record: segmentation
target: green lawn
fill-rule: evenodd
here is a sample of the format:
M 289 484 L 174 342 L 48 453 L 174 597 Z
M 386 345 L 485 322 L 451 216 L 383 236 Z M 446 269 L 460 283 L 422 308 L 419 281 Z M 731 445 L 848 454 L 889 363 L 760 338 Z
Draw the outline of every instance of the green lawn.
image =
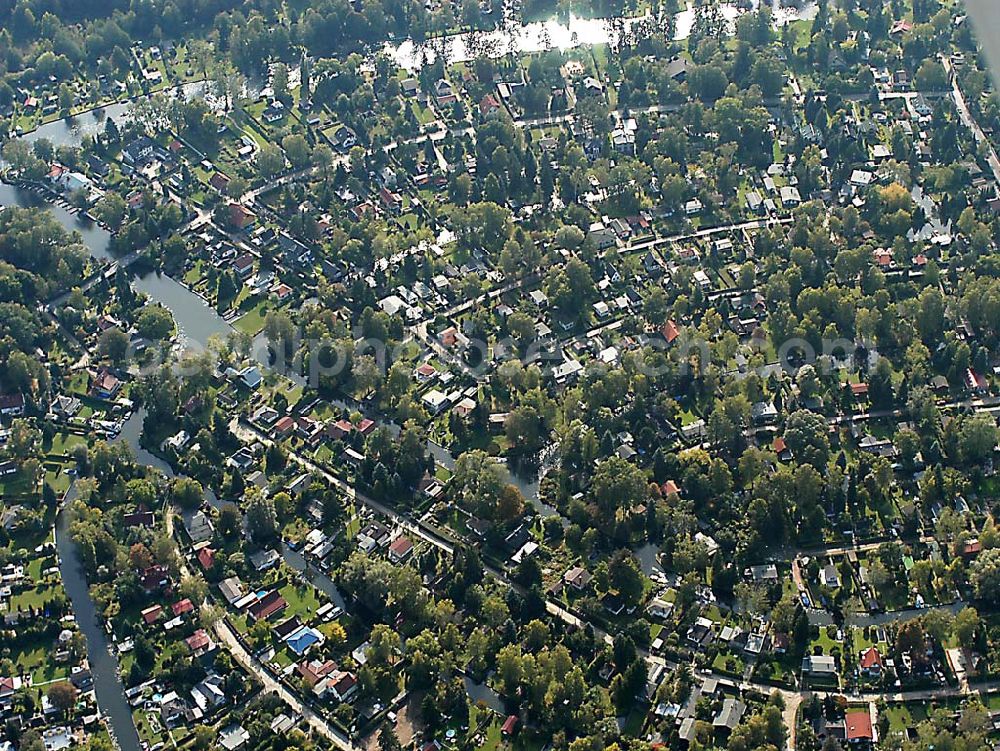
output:
M 304 620 L 313 616 L 321 605 L 315 589 L 308 584 L 300 585 L 290 583 L 280 590 L 281 594 L 288 603 L 287 615 L 297 615 Z
M 69 666 L 57 665 L 51 661 L 52 647 L 51 643 L 34 642 L 23 647 L 19 650 L 13 650 L 10 656 L 13 663 L 18 669 L 31 674 L 33 683 L 41 683 L 64 679 L 69 676 Z
M 261 300 L 257 304 L 250 308 L 234 322 L 233 327 L 252 336 L 260 332 L 264 325 L 264 320 L 268 306 L 267 300 Z

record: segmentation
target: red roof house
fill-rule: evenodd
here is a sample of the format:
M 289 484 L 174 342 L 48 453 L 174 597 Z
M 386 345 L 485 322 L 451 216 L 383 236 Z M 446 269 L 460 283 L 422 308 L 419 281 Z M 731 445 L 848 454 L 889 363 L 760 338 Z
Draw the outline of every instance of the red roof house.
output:
M 501 728 L 502 734 L 509 736 L 514 734 L 517 728 L 518 722 L 518 717 L 515 715 L 509 715 L 506 719 Z
M 197 556 L 199 563 L 204 570 L 207 570 L 212 568 L 215 562 L 215 551 L 209 547 L 203 547 L 198 551 Z
M 870 712 L 866 709 L 864 710 L 848 711 L 845 715 L 845 736 L 849 743 L 860 743 L 865 742 L 870 743 L 874 741 L 874 735 Z

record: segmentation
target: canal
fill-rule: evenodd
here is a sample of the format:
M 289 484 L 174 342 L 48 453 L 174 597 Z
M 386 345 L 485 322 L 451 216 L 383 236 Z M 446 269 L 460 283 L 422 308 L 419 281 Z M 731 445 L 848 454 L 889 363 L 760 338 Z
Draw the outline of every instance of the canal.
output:
M 118 671 L 119 665 L 104 627 L 104 621 L 90 595 L 84 571 L 75 546 L 69 534 L 69 513 L 63 509 L 58 512 L 55 530 L 55 538 L 64 588 L 71 602 L 77 623 L 86 641 L 88 659 L 94 683 L 94 689 L 98 705 L 122 751 L 140 751 L 141 745 Z M 71 502 L 76 496 L 74 484 L 67 493 L 66 502 Z

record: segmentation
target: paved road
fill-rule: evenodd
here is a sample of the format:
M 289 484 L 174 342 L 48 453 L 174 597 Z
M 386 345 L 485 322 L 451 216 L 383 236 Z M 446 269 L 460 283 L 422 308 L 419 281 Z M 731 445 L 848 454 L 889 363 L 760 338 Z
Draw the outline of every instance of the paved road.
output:
M 960 117 L 965 125 L 971 130 L 977 144 L 985 144 L 987 151 L 987 160 L 996 181 L 1000 184 L 1000 161 L 990 141 L 974 117 L 960 88 L 958 79 L 949 57 L 943 57 L 942 61 L 951 81 L 952 88 L 951 92 Z
M 309 726 L 328 739 L 343 751 L 359 751 L 359 747 L 355 746 L 347 737 L 299 699 L 296 695 L 275 679 L 269 670 L 255 657 L 244 648 L 232 630 L 224 620 L 218 620 L 214 627 L 215 635 L 221 643 L 225 644 L 237 662 L 245 669 L 252 673 L 262 682 L 265 692 L 275 693 L 295 712 L 302 716 Z
M 218 641 L 226 646 L 236 661 L 263 684 L 265 693 L 275 693 L 296 713 L 302 717 L 309 725 L 343 751 L 361 751 L 340 730 L 333 726 L 275 678 L 271 671 L 244 647 L 233 630 L 223 618 L 214 622 L 213 629 Z M 165 515 L 166 532 L 169 538 L 173 538 L 175 512 L 168 506 Z M 182 579 L 189 577 L 190 573 L 185 560 L 181 556 L 180 573 Z
M 348 497 L 386 517 L 399 527 L 450 554 L 455 552 L 455 543 L 443 538 L 439 532 L 422 521 L 401 513 L 359 492 L 352 486 L 293 450 L 288 450 L 288 457 L 300 466 L 338 488 Z M 576 628 L 591 627 L 598 638 L 609 644 L 613 643 L 613 637 L 602 629 L 578 617 L 555 601 L 546 600 L 546 611 Z M 266 446 L 274 444 L 271 439 L 244 420 L 235 420 L 229 424 L 230 429 L 240 440 L 259 442 Z M 510 580 L 504 572 L 485 563 L 484 568 L 489 575 L 523 593 L 523 588 Z

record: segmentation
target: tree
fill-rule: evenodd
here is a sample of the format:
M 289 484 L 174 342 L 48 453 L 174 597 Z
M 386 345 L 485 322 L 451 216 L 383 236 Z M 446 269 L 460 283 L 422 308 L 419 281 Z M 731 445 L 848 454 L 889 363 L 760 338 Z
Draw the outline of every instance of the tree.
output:
M 630 551 L 622 549 L 615 553 L 608 565 L 608 580 L 612 587 L 617 590 L 627 606 L 634 606 L 640 601 L 644 588 L 644 578 L 635 558 Z
M 825 472 L 830 450 L 828 428 L 825 418 L 821 415 L 807 410 L 801 409 L 791 414 L 786 423 L 784 438 L 788 447 L 799 462 L 810 464 L 821 474 Z
M 159 305 L 147 305 L 139 312 L 135 323 L 137 331 L 141 337 L 156 341 L 164 340 L 173 333 L 175 326 L 173 317 L 170 311 Z
M 482 518 L 495 521 L 508 521 L 519 516 L 523 508 L 523 500 L 518 489 L 508 482 L 507 470 L 485 452 L 480 450 L 474 450 L 463 453 L 456 462 L 455 471 L 450 487 L 452 498 L 458 503 Z
M 101 334 L 98 344 L 98 350 L 100 354 L 111 360 L 113 364 L 118 365 L 123 363 L 127 355 L 129 344 L 129 337 L 120 327 L 115 326 L 108 329 Z
M 1000 436 L 1000 432 L 993 417 L 987 414 L 977 414 L 962 420 L 959 433 L 960 449 L 963 460 L 969 464 L 979 464 L 991 457 Z
M 47 692 L 47 696 L 52 705 L 62 712 L 65 713 L 72 709 L 76 702 L 77 690 L 71 683 L 64 681 L 51 684 Z
M 197 751 L 207 751 L 211 746 L 216 737 L 216 731 L 207 725 L 199 724 L 194 731 L 194 739 L 192 743 L 193 748 Z
M 516 311 L 508 317 L 507 324 L 508 330 L 520 346 L 524 346 L 535 338 L 536 331 L 534 318 L 526 313 L 521 311 Z
M 227 539 L 234 539 L 239 533 L 241 528 L 242 520 L 239 510 L 235 503 L 225 503 L 220 510 L 218 524 L 220 534 Z
M 277 63 L 273 66 L 272 73 L 272 89 L 275 98 L 282 101 L 290 100 L 288 67 L 283 63 Z
M 1000 548 L 982 551 L 971 567 L 970 579 L 977 597 L 991 604 L 1000 604 Z
M 248 504 L 246 513 L 248 528 L 253 539 L 258 542 L 270 541 L 276 537 L 278 529 L 277 516 L 273 500 L 269 497 L 258 492 L 252 495 Z
M 707 102 L 712 102 L 720 98 L 725 92 L 728 82 L 725 72 L 720 68 L 714 65 L 698 65 L 690 69 L 687 75 L 687 83 L 689 92 L 692 96 Z
M 285 158 L 283 153 L 279 147 L 273 144 L 264 144 L 261 148 L 257 156 L 256 165 L 258 173 L 263 179 L 268 180 L 279 174 L 285 168 Z
M 312 156 L 311 149 L 308 142 L 305 137 L 299 134 L 291 134 L 284 137 L 282 141 L 282 146 L 289 161 L 293 167 L 299 169 L 309 164 Z
M 126 214 L 127 208 L 125 201 L 121 196 L 114 192 L 108 190 L 95 206 L 95 213 L 99 221 L 111 228 L 113 230 L 118 230 L 121 226 Z
M 968 649 L 973 649 L 976 642 L 976 637 L 981 625 L 981 621 L 976 609 L 972 607 L 965 607 L 955 616 L 953 627 L 953 631 L 961 646 Z
M 613 455 L 601 463 L 595 472 L 592 489 L 595 502 L 601 515 L 606 522 L 614 521 L 619 510 L 628 510 L 645 501 L 648 493 L 648 485 L 645 475 L 638 467 L 617 455 Z
M 198 508 L 202 501 L 204 492 L 202 485 L 198 481 L 188 477 L 179 477 L 174 480 L 171 489 L 171 495 L 173 502 L 184 509 L 191 510 Z
M 919 67 L 914 76 L 914 86 L 918 91 L 927 92 L 933 92 L 944 91 L 948 89 L 948 79 L 947 74 L 942 64 L 934 59 L 928 57 Z
M 401 751 L 402 746 L 391 725 L 387 721 L 382 727 L 379 733 L 378 740 L 379 751 Z

